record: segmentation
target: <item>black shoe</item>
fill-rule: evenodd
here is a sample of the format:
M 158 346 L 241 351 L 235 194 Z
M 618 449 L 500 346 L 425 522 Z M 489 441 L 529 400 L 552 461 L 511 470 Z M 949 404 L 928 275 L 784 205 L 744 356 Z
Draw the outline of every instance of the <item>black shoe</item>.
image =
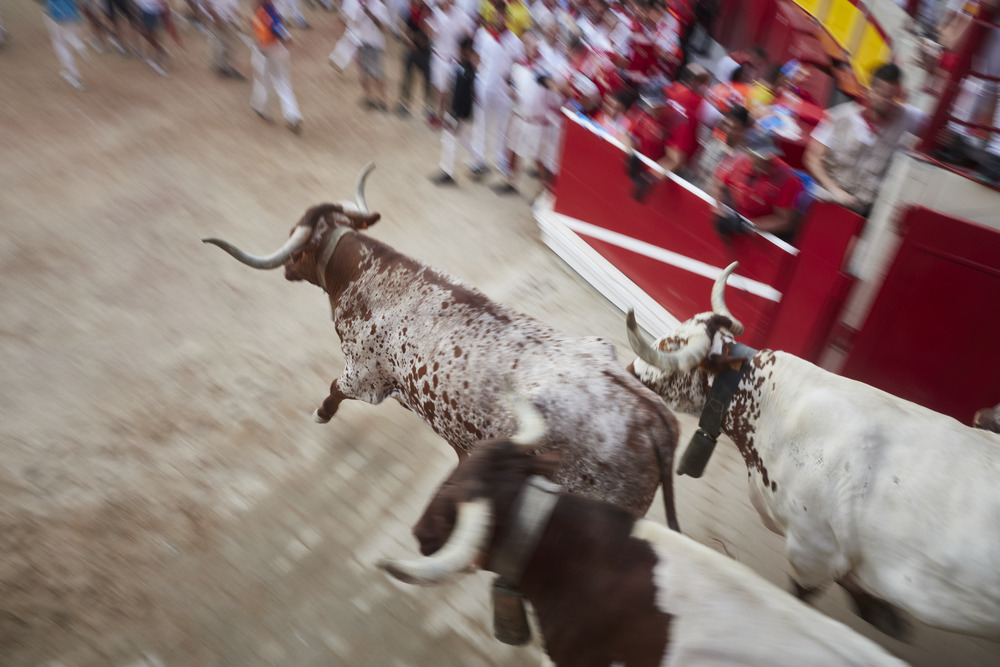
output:
M 508 182 L 498 184 L 494 184 L 491 188 L 496 194 L 501 195 L 516 194 L 517 190 L 515 186 Z
M 303 123 L 301 119 L 292 122 L 288 122 L 287 125 L 290 131 L 297 135 L 301 135 L 303 127 Z
M 478 164 L 470 167 L 470 172 L 474 181 L 479 181 L 489 172 L 489 168 L 484 164 Z
M 272 118 L 263 112 L 259 110 L 254 108 L 253 111 L 262 119 L 266 122 L 270 123 L 274 122 Z
M 457 183 L 452 176 L 443 171 L 433 176 L 429 177 L 431 182 L 438 186 L 447 185 L 457 185 Z
M 398 116 L 402 117 L 406 117 L 410 116 L 410 111 L 407 105 L 401 102 L 395 108 L 395 112 Z

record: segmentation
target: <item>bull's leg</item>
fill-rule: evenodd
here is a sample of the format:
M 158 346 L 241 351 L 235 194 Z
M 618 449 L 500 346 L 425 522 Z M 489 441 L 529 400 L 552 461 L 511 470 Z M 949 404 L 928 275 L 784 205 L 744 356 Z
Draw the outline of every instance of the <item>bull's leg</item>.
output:
M 330 393 L 324 400 L 322 404 L 313 414 L 314 421 L 321 424 L 328 423 L 333 417 L 343 400 L 352 398 L 342 391 L 339 386 L 339 378 L 331 383 Z
M 891 604 L 862 589 L 858 583 L 849 575 L 838 580 L 837 584 L 840 584 L 852 599 L 856 612 L 861 618 L 892 638 L 904 641 L 908 638 L 911 629 L 910 625 L 899 610 Z
M 792 590 L 791 591 L 796 597 L 804 602 L 809 603 L 812 598 L 821 593 L 824 587 L 822 586 L 808 587 L 801 584 L 791 577 Z

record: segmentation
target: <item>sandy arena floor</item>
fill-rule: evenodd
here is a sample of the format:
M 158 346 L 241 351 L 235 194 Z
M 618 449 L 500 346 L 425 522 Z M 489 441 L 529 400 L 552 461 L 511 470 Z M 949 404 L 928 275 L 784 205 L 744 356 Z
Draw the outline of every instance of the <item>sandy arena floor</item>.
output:
M 418 589 L 396 584 L 372 566 L 379 557 L 416 554 L 409 528 L 456 457 L 424 424 L 397 404 L 345 404 L 330 425 L 318 426 L 309 417 L 344 364 L 321 290 L 242 266 L 199 239 L 216 234 L 260 253 L 276 248 L 307 206 L 351 195 L 355 176 L 365 162 L 376 160 L 367 200 L 384 218 L 370 233 L 406 253 L 459 275 L 497 299 L 573 334 L 607 336 L 628 361 L 622 314 L 596 294 L 541 244 L 527 204 L 538 183 L 525 179 L 522 196 L 503 198 L 463 177 L 458 188 L 438 190 L 426 179 L 436 168 L 439 137 L 418 120 L 362 111 L 355 72 L 339 73 L 326 60 L 339 32 L 335 15 L 306 8 L 313 31 L 294 31 L 293 77 L 306 122 L 302 137 L 261 121 L 248 109 L 249 84 L 218 80 L 209 69 L 205 37 L 185 23 L 169 80 L 159 77 L 139 61 L 105 53 L 80 64 L 86 91 L 77 93 L 62 81 L 37 3 L 17 0 L 2 4 L 3 24 L 12 35 L 0 54 L 0 282 L 0 412 L 0 665 L 537 665 L 540 652 L 503 646 L 491 638 L 487 575 L 472 576 L 441 589 Z M 732 446 L 722 445 L 704 479 L 677 481 L 680 522 L 690 537 L 725 548 L 784 587 L 786 580 L 780 538 L 765 531 L 746 499 L 745 471 Z M 918 665 L 999 665 L 1000 645 L 923 629 L 910 647 L 878 636 L 850 615 L 840 593 L 830 592 L 820 606 Z M 388 60 L 393 102 L 400 62 Z M 684 416 L 685 443 L 696 420 Z M 242 51 L 239 65 L 248 73 L 249 53 Z M 663 521 L 659 499 L 650 516 Z

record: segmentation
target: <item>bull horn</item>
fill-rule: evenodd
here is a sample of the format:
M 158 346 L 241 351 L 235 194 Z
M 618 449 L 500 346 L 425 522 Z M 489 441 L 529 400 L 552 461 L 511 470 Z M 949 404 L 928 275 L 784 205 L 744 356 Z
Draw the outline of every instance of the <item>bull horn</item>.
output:
M 515 444 L 533 448 L 538 445 L 545 436 L 547 431 L 546 423 L 543 416 L 532 403 L 524 399 L 522 395 L 515 391 L 510 378 L 505 378 L 505 392 L 508 402 L 513 409 L 518 425 L 518 431 L 511 437 L 511 441 Z
M 654 348 L 642 335 L 639 331 L 633 310 L 629 309 L 627 320 L 627 330 L 629 343 L 635 353 L 645 362 L 662 370 L 669 371 L 687 371 L 698 365 L 708 352 L 711 346 L 711 341 L 706 332 L 700 329 L 681 349 L 671 352 L 667 352 Z
M 492 526 L 492 514 L 490 501 L 484 498 L 458 504 L 456 524 L 446 544 L 430 556 L 405 561 L 391 560 L 378 561 L 377 566 L 385 570 L 394 577 L 406 583 L 421 585 L 435 585 L 460 572 L 470 565 L 485 548 Z
M 257 269 L 273 269 L 283 265 L 290 258 L 291 254 L 305 245 L 309 240 L 314 230 L 311 226 L 299 225 L 294 231 L 287 241 L 276 251 L 269 255 L 261 257 L 248 254 L 225 241 L 215 238 L 205 238 L 203 242 L 218 246 L 242 263 Z
M 370 160 L 363 168 L 360 173 L 356 183 L 355 202 L 360 212 L 368 216 L 369 212 L 364 194 L 364 188 L 368 175 L 375 169 L 375 163 Z
M 716 280 L 713 286 L 711 294 L 711 299 L 712 309 L 714 313 L 728 318 L 732 321 L 731 332 L 736 336 L 741 336 L 744 332 L 744 328 L 742 324 L 732 316 L 727 307 L 724 298 L 724 292 L 726 284 L 728 278 L 738 266 L 738 262 L 732 262 L 720 275 Z

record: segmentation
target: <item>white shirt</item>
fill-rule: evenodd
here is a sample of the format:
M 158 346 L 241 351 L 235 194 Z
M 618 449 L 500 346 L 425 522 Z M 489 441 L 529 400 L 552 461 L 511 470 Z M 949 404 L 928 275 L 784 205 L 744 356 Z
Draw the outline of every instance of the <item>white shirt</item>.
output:
M 474 48 L 479 57 L 479 64 L 476 83 L 477 89 L 486 92 L 494 92 L 498 89 L 507 87 L 507 79 L 510 74 L 513 64 L 524 56 L 524 49 L 520 39 L 509 30 L 504 31 L 498 40 L 492 36 L 486 28 L 480 28 L 475 35 Z
M 428 22 L 433 32 L 432 46 L 434 53 L 447 62 L 457 61 L 460 40 L 464 37 L 473 35 L 475 30 L 475 24 L 465 11 L 455 4 L 446 11 L 442 11 L 439 7 L 435 7 Z
M 551 90 L 537 83 L 537 78 L 544 70 L 540 61 L 534 64 L 520 62 L 513 65 L 511 73 L 511 79 L 514 103 L 514 113 L 530 122 L 537 123 L 547 120 L 547 115 L 553 105 L 558 105 L 558 99 L 553 99 Z
M 366 13 L 363 7 L 367 6 L 369 10 L 379 21 L 384 26 L 388 27 L 389 19 L 388 10 L 382 0 L 344 0 L 342 8 L 347 24 L 347 30 L 352 32 L 358 44 L 366 44 L 379 49 L 385 49 L 386 43 L 384 35 L 380 28 Z

